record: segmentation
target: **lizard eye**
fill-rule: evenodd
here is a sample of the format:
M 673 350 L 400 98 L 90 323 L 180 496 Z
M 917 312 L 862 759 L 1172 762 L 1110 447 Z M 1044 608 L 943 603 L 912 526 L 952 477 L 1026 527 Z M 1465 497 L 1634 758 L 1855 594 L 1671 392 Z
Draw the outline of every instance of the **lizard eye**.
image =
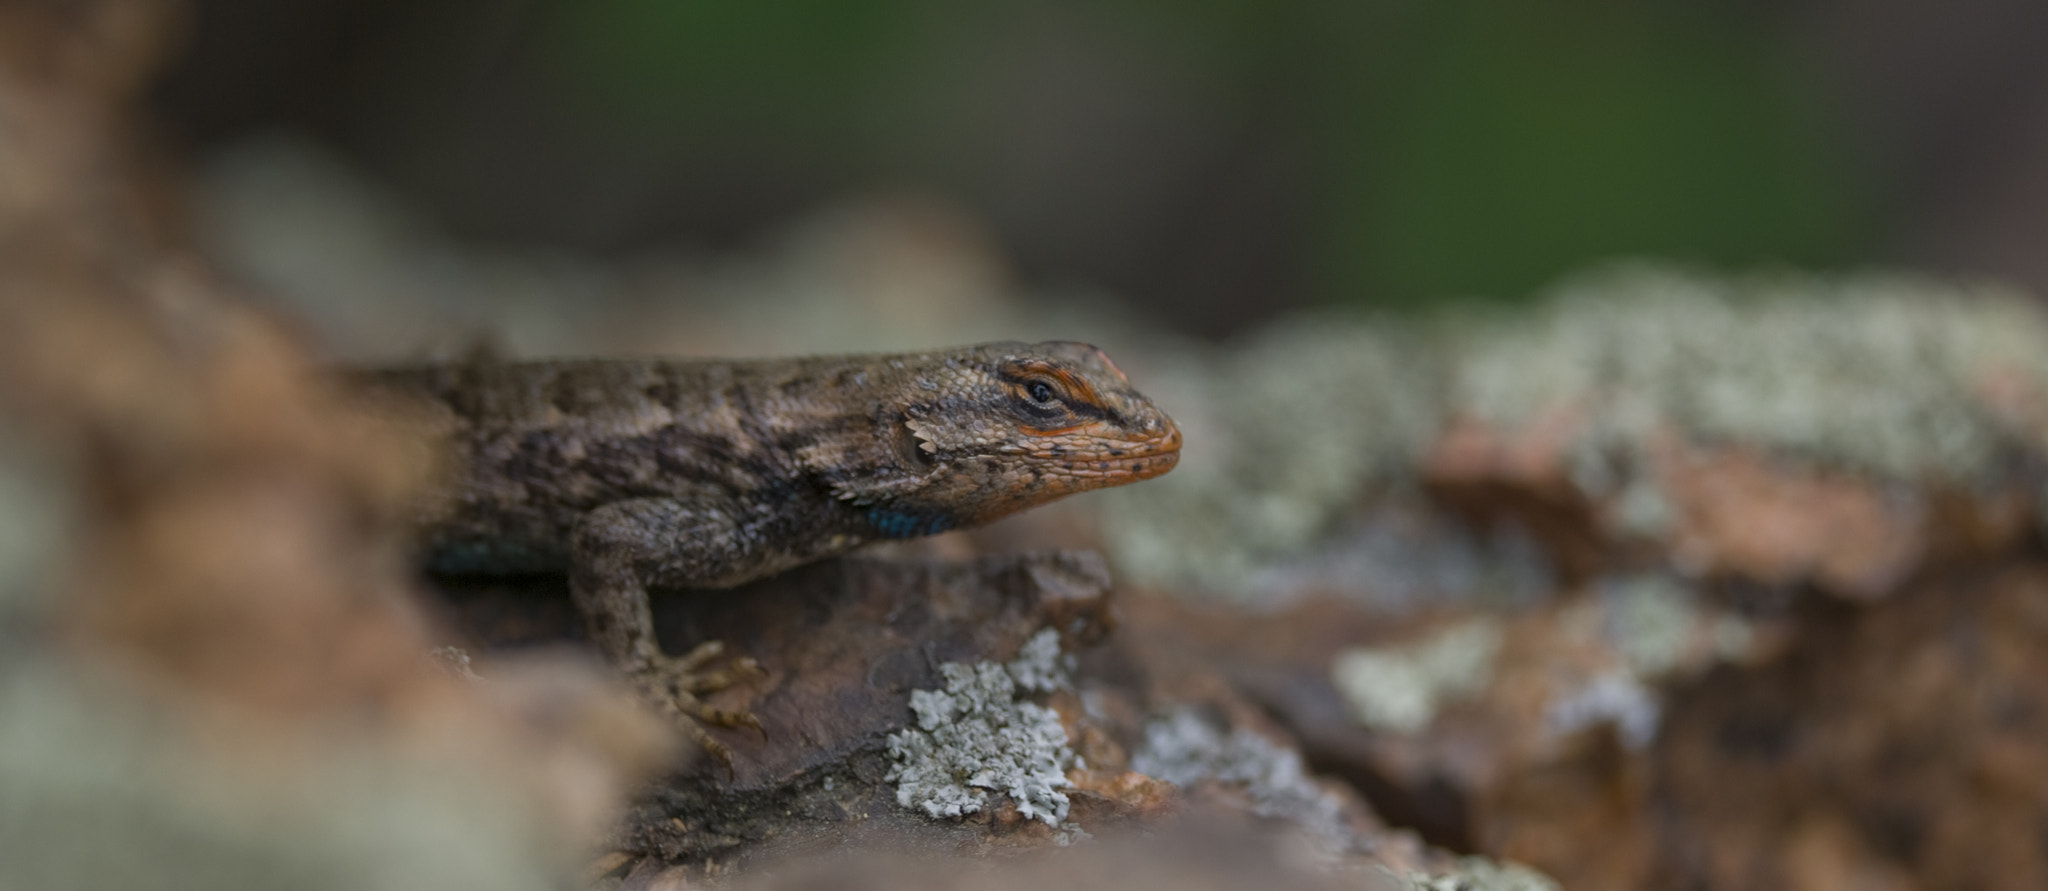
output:
M 1055 391 L 1051 385 L 1043 381 L 1032 381 L 1027 388 L 1027 393 L 1032 401 L 1042 404 L 1049 405 L 1055 401 Z

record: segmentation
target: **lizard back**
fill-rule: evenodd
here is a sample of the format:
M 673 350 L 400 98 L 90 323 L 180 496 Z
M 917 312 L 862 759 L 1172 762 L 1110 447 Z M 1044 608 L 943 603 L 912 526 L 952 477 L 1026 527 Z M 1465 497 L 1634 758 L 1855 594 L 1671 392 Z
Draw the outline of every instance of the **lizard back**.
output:
M 1072 492 L 1163 474 L 1178 456 L 1179 432 L 1097 349 L 1084 345 L 999 343 L 924 353 L 740 361 L 619 359 L 528 362 L 478 361 L 364 372 L 360 379 L 395 404 L 408 424 L 445 444 L 455 463 L 424 511 L 422 542 L 432 569 L 450 573 L 550 571 L 565 567 L 576 523 L 605 504 L 652 498 L 711 505 L 746 524 L 746 534 L 773 544 L 782 565 L 850 548 L 868 539 L 909 537 L 971 525 Z

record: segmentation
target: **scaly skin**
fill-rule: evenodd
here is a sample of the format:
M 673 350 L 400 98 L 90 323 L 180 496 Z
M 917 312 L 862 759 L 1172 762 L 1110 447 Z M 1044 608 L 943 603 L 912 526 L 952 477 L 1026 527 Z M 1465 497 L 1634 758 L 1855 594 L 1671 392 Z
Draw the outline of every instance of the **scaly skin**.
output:
M 365 373 L 364 381 L 411 404 L 406 414 L 452 446 L 463 467 L 435 500 L 424 539 L 431 568 L 452 574 L 568 570 L 575 599 L 599 648 L 673 709 L 724 723 L 751 721 L 704 707 L 695 695 L 730 681 L 729 673 L 706 676 L 697 670 L 718 652 L 712 643 L 678 660 L 661 653 L 652 631 L 648 587 L 727 588 L 880 539 L 902 539 L 973 526 L 1074 493 L 1134 482 L 1168 472 L 1177 462 L 1181 433 L 1095 346 L 1056 342 L 986 344 L 928 353 L 728 362 L 627 360 L 457 364 Z

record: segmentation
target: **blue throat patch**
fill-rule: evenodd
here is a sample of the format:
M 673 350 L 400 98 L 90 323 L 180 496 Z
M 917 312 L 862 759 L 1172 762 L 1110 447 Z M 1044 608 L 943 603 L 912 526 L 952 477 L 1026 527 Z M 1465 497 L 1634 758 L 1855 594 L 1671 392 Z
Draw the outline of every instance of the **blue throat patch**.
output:
M 928 515 L 904 512 L 875 506 L 867 512 L 866 519 L 879 535 L 892 539 L 903 539 L 934 535 L 952 528 L 951 519 L 943 514 Z

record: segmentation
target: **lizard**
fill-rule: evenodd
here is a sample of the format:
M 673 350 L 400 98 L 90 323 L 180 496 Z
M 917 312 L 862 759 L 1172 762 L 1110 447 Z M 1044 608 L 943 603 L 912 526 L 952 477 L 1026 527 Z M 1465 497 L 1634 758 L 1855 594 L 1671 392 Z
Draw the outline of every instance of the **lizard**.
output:
M 597 649 L 702 745 L 729 764 L 730 751 L 707 733 L 702 722 L 761 728 L 751 715 L 713 709 L 700 698 L 759 668 L 743 658 L 724 671 L 706 670 L 723 655 L 721 643 L 707 641 L 681 657 L 663 653 L 653 632 L 649 588 L 726 589 L 875 541 L 914 538 L 978 525 L 1071 494 L 1153 478 L 1175 467 L 1182 442 L 1180 430 L 1094 345 L 1001 342 L 919 353 L 735 361 L 636 359 L 506 362 L 489 359 L 361 371 L 354 376 L 445 449 L 456 465 L 423 505 L 419 538 L 428 571 L 450 575 L 567 571 L 573 600 Z

